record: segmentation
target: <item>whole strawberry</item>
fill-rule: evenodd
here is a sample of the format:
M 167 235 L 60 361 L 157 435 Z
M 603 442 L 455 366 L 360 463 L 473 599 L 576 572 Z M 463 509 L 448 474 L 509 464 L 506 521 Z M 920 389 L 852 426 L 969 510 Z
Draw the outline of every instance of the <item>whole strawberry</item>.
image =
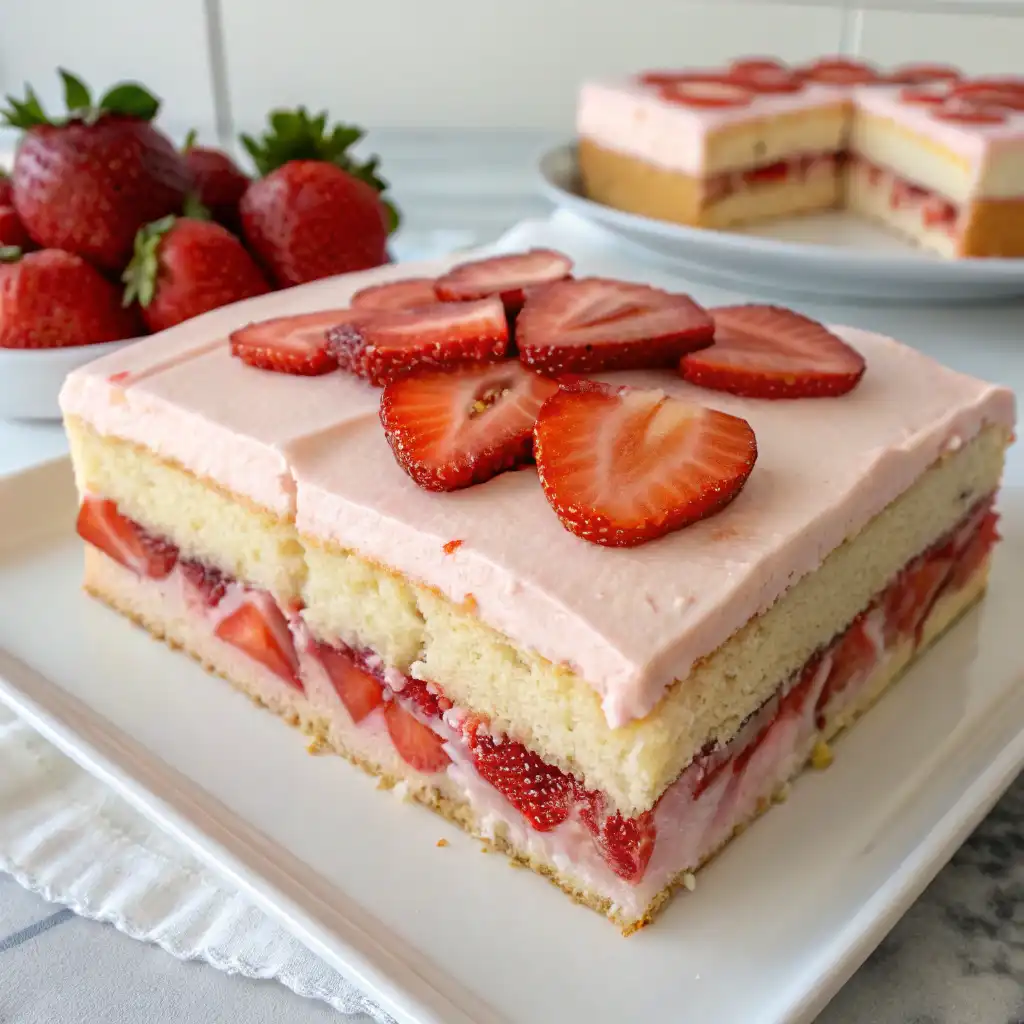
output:
M 17 213 L 12 206 L 0 205 L 0 248 L 7 247 L 15 247 L 25 250 L 34 247 Z
M 159 101 L 136 83 L 115 85 L 96 104 L 82 81 L 63 70 L 67 113 L 63 118 L 49 118 L 31 88 L 23 102 L 8 98 L 9 109 L 0 112 L 7 125 L 24 130 L 16 155 L 12 177 L 15 208 L 33 239 L 43 247 L 58 248 L 83 256 L 104 270 L 121 271 L 131 257 L 135 235 L 141 226 L 164 215 L 179 211 L 192 182 L 184 158 L 167 138 L 150 123 L 159 108 Z
M 278 285 L 289 286 L 342 273 L 378 266 L 387 262 L 387 236 L 398 224 L 395 208 L 379 195 L 388 185 L 378 176 L 376 156 L 361 164 L 353 160 L 347 150 L 363 136 L 359 129 L 341 124 L 326 132 L 327 115 L 322 113 L 313 119 L 303 107 L 294 112 L 276 111 L 269 116 L 271 129 L 259 142 L 248 136 L 241 137 L 262 178 L 251 184 L 242 199 L 240 208 L 244 235 L 249 246 Z
M 154 332 L 163 330 L 213 309 L 268 292 L 269 287 L 259 268 L 238 240 L 223 226 L 209 221 L 169 216 L 143 228 L 137 235 L 134 258 L 123 275 L 126 284 L 125 303 L 139 302 L 146 325 Z
M 77 346 L 130 338 L 141 334 L 141 326 L 134 311 L 122 308 L 120 291 L 83 259 L 73 254 L 56 250 L 43 250 L 23 255 L 15 248 L 0 249 L 0 349 L 38 349 Z
M 241 230 L 238 204 L 251 181 L 227 154 L 218 149 L 195 145 L 195 131 L 187 137 L 183 153 L 185 160 L 193 179 L 195 192 L 200 202 L 210 213 L 213 219 L 238 235 Z

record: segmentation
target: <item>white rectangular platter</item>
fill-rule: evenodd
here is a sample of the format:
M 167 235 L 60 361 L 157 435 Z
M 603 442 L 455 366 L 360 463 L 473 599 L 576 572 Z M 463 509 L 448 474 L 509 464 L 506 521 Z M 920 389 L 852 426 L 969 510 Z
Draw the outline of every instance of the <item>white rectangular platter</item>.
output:
M 171 652 L 79 591 L 80 545 L 73 532 L 75 500 L 68 461 L 60 460 L 0 481 L 0 698 L 252 897 L 330 963 L 356 981 L 400 1021 L 457 1024 L 650 1021 L 775 1023 L 810 1021 L 869 953 L 1010 783 L 1024 761 L 1024 648 L 1020 636 L 1020 609 L 1024 604 L 1024 490 L 1007 490 L 1001 504 L 1004 536 L 989 595 L 837 746 L 834 766 L 799 779 L 790 798 L 732 844 L 650 928 L 625 941 L 614 928 L 528 871 L 517 871 L 426 811 L 376 791 L 372 781 L 336 757 L 309 757 L 302 737 L 182 656 Z

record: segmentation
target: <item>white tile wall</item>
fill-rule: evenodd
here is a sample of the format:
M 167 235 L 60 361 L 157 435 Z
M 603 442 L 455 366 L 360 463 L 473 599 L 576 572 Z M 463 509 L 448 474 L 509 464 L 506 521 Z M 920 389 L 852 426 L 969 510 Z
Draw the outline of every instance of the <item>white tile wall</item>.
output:
M 226 101 L 238 127 L 257 127 L 271 106 L 301 102 L 374 127 L 514 127 L 563 134 L 570 128 L 576 85 L 582 77 L 648 67 L 710 64 L 736 54 L 766 52 L 793 59 L 845 49 L 884 62 L 931 58 L 958 62 L 973 71 L 994 69 L 1024 72 L 1024 0 L 861 0 L 866 6 L 929 8 L 931 13 L 873 9 L 861 12 L 840 0 L 748 0 L 514 0 L 129 0 L 0 0 L 0 92 L 19 91 L 28 79 L 50 100 L 58 95 L 55 66 L 66 63 L 98 87 L 123 77 L 141 77 L 165 98 L 164 122 L 176 135 L 194 124 L 210 135 L 217 120 L 206 12 L 220 10 L 225 65 L 216 65 L 227 85 Z M 969 13 L 934 13 L 952 4 Z
M 577 84 L 584 75 L 626 72 L 641 67 L 709 64 L 743 52 L 774 52 L 795 59 L 836 49 L 843 17 L 839 10 L 789 6 L 736 7 L 718 2 L 682 3 L 677 0 L 518 0 L 498 3 L 475 0 L 344 0 L 332 3 L 319 0 L 223 0 L 228 76 L 237 121 L 246 125 L 259 121 L 270 106 L 281 103 L 325 104 L 338 115 L 381 126 L 507 126 L 569 129 Z
M 121 78 L 142 79 L 165 103 L 161 118 L 172 133 L 183 134 L 191 126 L 213 127 L 215 121 L 204 0 L 100 0 L 94 4 L 78 0 L 0 0 L 0 94 L 22 96 L 25 82 L 31 83 L 44 101 L 62 110 L 63 92 L 56 70 L 60 65 L 78 74 L 98 93 Z

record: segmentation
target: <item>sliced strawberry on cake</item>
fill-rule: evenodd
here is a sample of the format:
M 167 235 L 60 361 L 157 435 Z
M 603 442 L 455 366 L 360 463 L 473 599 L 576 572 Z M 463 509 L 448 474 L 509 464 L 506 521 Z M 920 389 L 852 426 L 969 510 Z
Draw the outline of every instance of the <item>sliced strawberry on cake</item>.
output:
M 436 281 L 436 295 L 444 301 L 467 301 L 498 294 L 508 313 L 514 316 L 522 306 L 528 289 L 570 277 L 573 261 L 563 254 L 547 249 L 535 249 L 524 253 L 501 256 L 460 264 Z
M 583 381 L 562 389 L 542 406 L 535 430 L 535 455 L 544 494 L 566 529 L 584 539 L 605 546 L 628 547 L 644 543 L 718 512 L 737 496 L 751 473 L 758 453 L 753 430 L 745 420 L 692 403 L 670 398 L 663 391 L 620 388 Z
M 217 638 L 241 651 L 293 687 L 303 690 L 299 675 L 299 664 L 287 620 L 278 605 L 267 592 L 254 591 L 247 594 L 241 604 L 218 623 L 215 632 Z
M 506 316 L 500 299 L 492 297 L 473 302 L 457 303 L 440 303 L 414 310 L 389 310 L 367 311 L 330 331 L 328 335 L 329 348 L 339 367 L 380 386 L 413 370 L 494 361 L 505 355 L 509 338 Z
M 680 372 L 687 381 L 702 387 L 753 398 L 788 398 L 831 397 L 847 393 L 859 383 L 867 365 L 861 355 L 820 323 L 790 310 L 774 306 L 753 304 L 715 308 L 710 311 L 714 321 L 714 344 L 709 348 L 682 357 Z
M 542 404 L 559 389 L 554 381 L 528 371 L 512 360 L 499 363 L 460 367 L 449 372 L 424 372 L 400 378 L 388 384 L 382 392 L 380 414 L 385 434 L 398 463 L 423 489 L 450 491 L 486 481 L 497 474 L 532 459 L 534 425 Z
M 579 373 L 674 366 L 682 355 L 710 344 L 714 326 L 707 312 L 686 295 L 669 293 L 653 287 L 602 278 L 587 278 L 552 284 L 529 297 L 516 323 L 516 337 L 520 361 L 530 368 L 549 373 Z
M 438 300 L 434 278 L 417 277 L 367 287 L 352 295 L 351 304 L 354 309 L 390 310 L 403 309 L 414 309 L 435 304 Z
M 352 317 L 351 310 L 330 310 L 273 319 L 249 325 L 230 334 L 231 353 L 251 367 L 275 372 L 308 376 L 322 375 L 337 368 L 337 360 L 328 347 L 327 330 Z

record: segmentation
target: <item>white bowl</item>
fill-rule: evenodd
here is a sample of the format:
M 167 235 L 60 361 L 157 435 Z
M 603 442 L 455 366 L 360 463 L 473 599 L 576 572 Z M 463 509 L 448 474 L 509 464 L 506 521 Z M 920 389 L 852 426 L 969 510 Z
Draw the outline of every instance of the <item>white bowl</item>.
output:
M 0 419 L 51 420 L 60 419 L 58 396 L 65 377 L 76 368 L 133 343 L 139 339 L 61 348 L 28 350 L 0 348 Z

